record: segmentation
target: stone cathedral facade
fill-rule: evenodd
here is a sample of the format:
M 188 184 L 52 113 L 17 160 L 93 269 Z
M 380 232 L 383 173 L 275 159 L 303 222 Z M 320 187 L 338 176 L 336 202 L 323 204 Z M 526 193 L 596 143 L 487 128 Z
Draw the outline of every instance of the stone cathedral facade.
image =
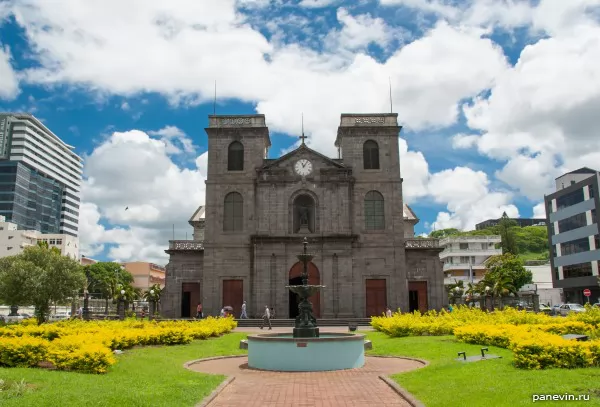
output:
M 295 257 L 301 252 L 304 236 L 309 239 L 309 251 L 316 256 L 309 266 L 310 284 L 321 284 L 327 287 L 311 298 L 317 318 L 352 318 L 379 315 L 388 307 L 405 311 L 439 309 L 446 303 L 439 244 L 436 239 L 414 238 L 414 224 L 419 221 L 410 208 L 403 203 L 398 144 L 400 129 L 396 114 L 342 114 L 335 144 L 338 149 L 338 158 L 330 158 L 310 149 L 303 141 L 298 148 L 276 159 L 267 158 L 271 142 L 264 115 L 209 116 L 208 139 L 208 166 L 205 203 L 192 216 L 190 223 L 194 228 L 193 240 L 175 240 L 169 242 L 166 285 L 161 302 L 163 317 L 194 317 L 197 303 L 202 303 L 205 315 L 216 315 L 224 305 L 232 306 L 237 317 L 243 300 L 247 302 L 249 316 L 260 316 L 265 306 L 273 307 L 277 318 L 295 318 L 297 310 L 296 299 L 284 286 L 299 283 L 302 267 Z

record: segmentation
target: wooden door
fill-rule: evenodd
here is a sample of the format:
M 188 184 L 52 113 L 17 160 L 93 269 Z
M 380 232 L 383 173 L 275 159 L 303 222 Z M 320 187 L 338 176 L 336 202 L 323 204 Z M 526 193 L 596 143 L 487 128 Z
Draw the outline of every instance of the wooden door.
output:
M 422 313 L 428 312 L 427 288 L 427 281 L 410 281 L 408 285 L 409 295 L 411 295 L 410 293 L 413 292 L 412 294 L 414 297 L 416 294 L 416 298 L 418 302 L 416 309 Z
M 222 306 L 229 306 L 233 307 L 233 314 L 235 318 L 239 318 L 241 312 L 241 308 L 243 301 L 243 280 L 223 280 L 223 302 Z
M 182 291 L 181 314 L 181 318 L 192 318 L 196 316 L 196 312 L 197 306 L 200 301 L 200 283 L 182 283 Z
M 365 281 L 366 295 L 365 294 L 366 302 L 366 317 L 376 316 L 380 316 L 385 313 L 387 305 L 386 279 L 368 279 Z
M 302 284 L 301 277 L 300 279 L 303 269 L 303 263 L 297 262 L 291 269 L 289 273 L 289 285 L 298 285 Z M 309 262 L 307 266 L 308 278 L 308 285 L 320 285 L 320 272 L 314 263 Z M 320 318 L 321 314 L 320 295 L 320 290 L 308 299 L 312 303 L 313 309 L 313 314 L 315 318 Z M 297 308 L 291 309 L 298 304 L 293 297 L 290 297 L 290 318 L 294 318 L 297 314 Z

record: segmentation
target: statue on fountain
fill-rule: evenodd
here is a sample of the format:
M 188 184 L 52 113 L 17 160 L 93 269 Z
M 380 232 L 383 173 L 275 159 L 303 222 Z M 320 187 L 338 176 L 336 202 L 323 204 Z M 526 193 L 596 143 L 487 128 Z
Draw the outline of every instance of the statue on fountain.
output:
M 300 300 L 298 305 L 299 313 L 295 321 L 295 327 L 293 331 L 293 337 L 298 338 L 310 338 L 319 337 L 319 329 L 317 325 L 316 319 L 313 314 L 313 304 L 309 301 L 309 297 L 313 295 L 320 289 L 324 287 L 320 285 L 308 285 L 308 263 L 313 259 L 313 255 L 307 253 L 308 240 L 304 237 L 303 246 L 304 246 L 303 253 L 297 256 L 299 260 L 303 263 L 303 271 L 301 275 L 302 285 L 287 286 L 288 289 L 298 295 Z

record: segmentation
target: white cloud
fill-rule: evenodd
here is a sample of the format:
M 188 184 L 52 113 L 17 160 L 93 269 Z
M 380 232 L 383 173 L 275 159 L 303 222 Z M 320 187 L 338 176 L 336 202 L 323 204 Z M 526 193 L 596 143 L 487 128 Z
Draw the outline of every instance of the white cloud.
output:
M 82 243 L 82 253 L 89 257 L 99 252 L 106 245 L 112 245 L 109 251 L 109 258 L 121 261 L 144 260 L 164 264 L 167 257 L 164 252 L 168 240 L 172 238 L 172 226 L 176 225 L 176 238 L 184 239 L 186 230 L 191 235 L 191 229 L 186 222 L 198 206 L 204 202 L 206 171 L 206 152 L 196 158 L 196 169 L 182 169 L 170 160 L 165 142 L 155 139 L 137 129 L 122 133 L 116 132 L 87 157 L 84 171 L 87 178 L 82 189 L 83 200 L 80 216 L 80 232 Z M 167 129 L 163 133 L 177 133 L 173 129 Z
M 476 135 L 458 134 L 452 137 L 452 144 L 453 148 L 458 149 L 467 149 L 477 145 L 478 138 L 480 137 Z
M 487 175 L 483 172 L 464 167 L 456 167 L 456 168 L 439 172 L 431 175 L 428 187 L 430 196 L 438 203 L 447 205 L 448 212 L 440 212 L 432 227 L 437 229 L 452 228 L 474 230 L 475 224 L 487 219 L 500 217 L 504 211 L 511 217 L 519 217 L 518 208 L 514 205 L 510 204 L 512 196 L 509 192 L 490 191 L 490 183 Z
M 546 218 L 546 213 L 545 206 L 544 202 L 540 202 L 533 207 L 533 213 L 532 217 L 535 218 L 539 219 Z
M 600 109 L 600 86 L 597 63 L 600 59 L 600 27 L 580 25 L 551 38 L 544 39 L 526 47 L 522 52 L 518 62 L 512 69 L 497 77 L 488 99 L 476 99 L 473 104 L 464 107 L 468 125 L 484 133 L 476 141 L 477 148 L 481 153 L 498 160 L 508 162 L 498 176 L 525 195 L 536 200 L 553 188 L 553 180 L 565 168 L 573 169 L 586 165 L 597 167 L 600 156 L 600 140 L 596 129 L 597 113 Z M 563 168 L 556 168 L 559 162 L 563 162 Z
M 339 0 L 301 0 L 299 4 L 300 7 L 311 8 L 321 8 L 328 7 L 339 2 Z
M 16 74 L 11 65 L 11 54 L 8 46 L 3 47 L 1 42 L 0 45 L 0 99 L 13 99 L 19 94 L 19 82 Z M 0 17 L 1 15 L 2 10 L 0 10 Z M 0 22 L 1 23 L 2 18 L 0 18 Z
M 180 129 L 175 126 L 167 126 L 157 131 L 149 131 L 148 134 L 154 136 L 159 136 L 166 146 L 166 151 L 168 154 L 195 153 L 195 147 L 192 140 Z M 181 148 L 176 145 L 179 144 Z
M 331 50 L 341 47 L 348 50 L 360 50 L 365 48 L 371 44 L 376 44 L 385 48 L 396 32 L 386 25 L 385 21 L 381 18 L 374 18 L 369 14 L 365 14 L 354 16 L 349 13 L 344 7 L 337 10 L 337 19 L 343 27 L 338 31 L 331 31 L 325 39 L 325 42 Z
M 446 126 L 457 122 L 460 101 L 478 94 L 491 85 L 494 77 L 506 69 L 506 62 L 501 49 L 488 39 L 482 38 L 484 31 L 440 23 L 423 37 L 397 50 L 383 63 L 359 51 L 352 53 L 331 50 L 323 53 L 293 44 L 270 43 L 259 31 L 244 23 L 244 17 L 236 12 L 234 0 L 216 2 L 188 0 L 172 4 L 157 0 L 123 2 L 115 0 L 86 3 L 83 8 L 78 0 L 58 0 L 52 3 L 42 0 L 15 0 L 14 12 L 18 23 L 24 28 L 30 43 L 37 54 L 42 67 L 26 70 L 27 82 L 49 85 L 67 83 L 85 87 L 91 90 L 124 96 L 147 92 L 159 92 L 175 103 L 198 103 L 212 99 L 215 78 L 219 85 L 219 97 L 255 102 L 259 113 L 265 113 L 273 131 L 296 134 L 299 112 L 305 112 L 307 131 L 312 135 L 311 146 L 325 153 L 334 154 L 334 132 L 330 131 L 337 126 L 340 112 L 388 111 L 388 77 L 392 78 L 395 108 L 402 113 L 402 121 L 411 129 Z M 345 22 L 340 40 L 350 47 L 358 47 L 372 41 L 386 41 L 386 25 L 375 17 L 341 15 Z
M 428 164 L 424 156 L 421 152 L 409 151 L 407 143 L 403 138 L 398 138 L 401 175 L 403 178 L 403 198 L 406 203 L 411 204 L 418 198 L 424 197 L 428 194 L 427 185 L 429 181 L 429 169 Z

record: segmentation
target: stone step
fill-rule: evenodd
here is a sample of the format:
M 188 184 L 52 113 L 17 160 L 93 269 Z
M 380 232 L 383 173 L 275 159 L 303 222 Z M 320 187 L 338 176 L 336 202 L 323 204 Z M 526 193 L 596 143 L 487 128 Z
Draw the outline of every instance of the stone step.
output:
M 317 326 L 347 326 L 351 324 L 358 326 L 370 326 L 370 318 L 354 318 L 350 319 L 317 319 Z M 239 327 L 260 327 L 263 322 L 263 319 L 236 319 Z M 271 325 L 274 327 L 292 327 L 296 324 L 294 319 L 271 319 Z

